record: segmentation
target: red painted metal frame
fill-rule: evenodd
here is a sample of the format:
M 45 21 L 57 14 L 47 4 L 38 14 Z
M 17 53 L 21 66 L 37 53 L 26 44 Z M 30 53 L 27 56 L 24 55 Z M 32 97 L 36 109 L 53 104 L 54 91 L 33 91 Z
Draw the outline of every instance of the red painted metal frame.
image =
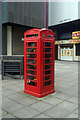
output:
M 54 88 L 54 57 L 55 59 L 54 55 L 54 40 L 55 42 L 54 34 L 51 30 L 45 29 L 31 29 L 24 33 L 24 92 L 32 95 L 36 97 L 40 97 L 39 98 L 52 93 L 55 92 Z M 27 70 L 30 68 L 27 69 L 26 65 L 29 63 L 26 63 L 26 60 L 29 59 L 37 59 L 37 69 L 33 71 L 37 71 L 36 77 L 37 75 L 37 79 L 36 81 L 32 80 L 29 81 L 34 81 L 35 83 L 36 84 L 38 85 L 34 86 L 27 84 L 28 79 L 27 78 L 29 74 L 28 72 L 27 74 Z M 36 55 L 37 53 L 37 58 L 27 58 L 27 56 L 25 55 L 29 53 L 30 52 L 26 53 L 26 52 L 26 50 L 28 46 L 25 45 L 29 45 L 27 44 L 31 42 L 36 42 L 37 44 L 37 51 Z M 52 57 L 53 58 L 44 58 L 44 54 L 43 48 L 45 49 L 44 43 L 46 42 L 51 43 L 52 46 L 50 47 L 52 48 L 51 51 L 53 48 L 53 51 L 50 52 Z M 44 59 L 46 60 L 47 59 L 51 59 L 53 62 L 51 63 L 47 63 L 48 66 L 49 64 L 53 67 L 49 69 L 47 69 L 45 70 L 44 65 Z M 44 82 L 44 76 L 50 76 L 50 74 L 48 75 L 42 74 L 45 72 L 43 71 L 47 71 L 47 70 L 51 70 L 52 79 L 51 77 L 49 80 L 45 80 Z M 44 86 L 45 82 L 46 82 L 49 81 L 52 83 L 50 85 Z M 26 35 L 32 35 L 34 34 L 38 34 L 38 36 L 26 37 Z M 45 36 L 50 36 L 51 35 L 54 37 L 47 37 Z M 36 75 L 31 75 L 34 76 Z M 47 46 L 46 48 L 48 48 Z

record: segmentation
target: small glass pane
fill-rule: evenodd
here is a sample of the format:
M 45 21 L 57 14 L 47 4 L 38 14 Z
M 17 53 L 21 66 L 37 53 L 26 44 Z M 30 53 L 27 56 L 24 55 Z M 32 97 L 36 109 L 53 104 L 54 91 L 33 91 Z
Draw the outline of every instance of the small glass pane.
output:
M 28 80 L 27 83 L 28 84 L 33 86 L 37 86 L 37 83 L 33 81 Z
M 50 63 L 51 63 L 51 59 L 46 59 L 45 62 L 45 64 Z
M 49 80 L 50 78 L 50 76 L 46 76 L 44 77 L 45 79 L 43 80 Z
M 28 59 L 28 63 L 30 63 L 34 64 L 35 63 L 34 60 L 30 59 Z
M 51 48 L 45 48 L 45 52 L 51 52 Z
M 36 80 L 38 79 L 34 76 L 30 76 L 29 74 L 29 79 L 32 80 Z
M 28 70 L 29 75 L 30 74 L 35 75 L 35 71 Z
M 36 58 L 38 56 L 35 54 L 28 54 L 28 58 Z
M 45 54 L 45 58 L 51 58 L 51 54 Z
M 28 63 L 35 64 L 37 64 L 37 60 L 32 59 L 28 59 Z
M 47 70 L 49 71 L 45 71 L 45 75 L 50 74 L 51 74 L 51 70 Z
M 35 42 L 29 42 L 28 45 L 28 47 L 36 47 L 37 45 L 37 43 Z
M 45 86 L 52 84 L 51 83 L 51 81 L 47 81 L 46 83 L 45 81 Z
M 28 48 L 28 52 L 37 52 L 36 48 Z
M 34 65 L 28 65 L 28 68 L 31 69 L 35 69 L 37 67 Z
M 51 43 L 49 42 L 45 42 L 44 45 L 46 47 L 51 47 Z
M 45 65 L 45 69 L 51 69 L 51 65 Z

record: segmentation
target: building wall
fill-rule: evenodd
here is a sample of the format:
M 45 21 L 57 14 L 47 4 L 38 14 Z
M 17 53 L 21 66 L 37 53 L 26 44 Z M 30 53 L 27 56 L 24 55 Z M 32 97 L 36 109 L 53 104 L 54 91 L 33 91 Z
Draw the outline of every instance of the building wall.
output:
M 44 2 L 5 2 L 7 3 L 3 2 L 3 9 L 2 9 L 4 14 L 3 17 L 3 23 L 10 22 L 10 23 L 14 23 L 28 26 L 38 27 L 39 28 L 44 27 Z
M 24 41 L 22 41 L 22 38 L 24 38 L 24 32 L 25 32 L 30 29 L 33 29 L 30 27 L 23 26 L 17 25 L 13 25 L 12 28 L 12 55 L 24 55 Z
M 7 24 L 7 56 L 11 56 L 12 54 L 12 26 L 8 26 Z
M 78 16 L 80 20 L 80 0 L 78 3 Z
M 76 56 L 76 45 L 74 43 L 73 47 L 74 53 L 74 61 L 78 61 L 78 56 Z
M 7 26 L 8 25 L 4 24 L 2 26 L 2 55 L 7 55 Z
M 0 55 L 2 55 L 2 23 L 1 25 L 2 21 L 2 3 L 0 1 Z
M 2 52 L 2 26 L 1 21 L 2 23 L 1 19 L 2 21 L 2 3 L 0 1 L 0 81 L 2 78 L 2 66 L 1 62 L 2 62 L 1 58 Z M 0 83 L 1 85 L 1 81 Z M 1 92 L 1 88 L 0 90 Z

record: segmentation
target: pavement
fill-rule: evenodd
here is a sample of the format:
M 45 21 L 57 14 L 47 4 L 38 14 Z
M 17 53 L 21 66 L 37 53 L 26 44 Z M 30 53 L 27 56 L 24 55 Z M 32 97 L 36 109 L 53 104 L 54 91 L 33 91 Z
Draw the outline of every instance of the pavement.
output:
M 2 110 L 2 117 L 5 118 L 53 118 L 53 120 L 56 118 L 78 118 L 78 62 L 59 61 L 58 61 L 59 60 L 55 61 L 55 90 L 56 92 L 46 96 L 42 98 L 37 98 L 33 96 L 29 95 L 25 93 L 24 92 L 24 80 L 20 79 L 14 79 L 5 77 L 5 80 L 2 81 L 2 107 L 0 104 L 0 114 Z M 0 116 L 1 118 L 1 113 Z

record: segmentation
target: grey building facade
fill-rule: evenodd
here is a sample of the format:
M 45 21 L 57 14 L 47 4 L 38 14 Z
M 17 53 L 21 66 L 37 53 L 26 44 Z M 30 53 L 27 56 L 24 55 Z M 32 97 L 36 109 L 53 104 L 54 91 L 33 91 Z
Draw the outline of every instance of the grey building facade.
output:
M 6 66 L 5 66 L 5 63 L 7 61 L 7 64 L 11 64 L 11 63 L 8 63 L 8 61 L 12 60 L 11 61 L 14 61 L 15 60 L 16 61 L 17 60 L 17 61 L 21 61 L 20 66 L 21 66 L 21 70 L 20 71 L 21 72 L 21 75 L 23 74 L 24 71 L 23 71 L 23 62 L 24 62 L 24 42 L 22 38 L 24 38 L 24 32 L 30 29 L 32 29 L 32 28 L 44 28 L 45 27 L 45 3 L 44 2 L 6 2 L 4 1 L 4 2 L 2 2 L 2 41 L 1 42 L 2 42 L 2 53 L 1 53 L 3 57 L 3 59 L 2 62 L 3 64 L 2 65 L 3 67 L 2 68 L 3 68 L 2 73 L 4 77 L 4 74 L 5 74 L 5 69 L 7 69 L 8 70 L 8 74 L 9 74 L 10 70 L 8 70 L 8 68 L 5 68 Z M 13 71 L 13 70 L 10 68 L 9 69 L 11 69 Z M 12 72 L 13 75 L 14 73 Z M 13 64 L 13 63 L 12 64 Z M 15 69 L 15 68 L 14 68 Z
M 67 3 L 65 0 L 63 1 L 57 2 L 57 0 L 54 1 L 56 2 L 50 2 L 52 0 L 49 0 L 49 6 L 48 12 L 49 16 L 48 25 L 49 29 L 52 29 L 55 33 L 55 59 L 62 60 L 79 61 L 80 61 L 80 44 L 79 39 L 73 39 L 72 36 L 72 32 L 79 31 L 80 31 L 80 1 L 76 0 L 77 1 L 71 1 L 67 0 Z M 67 51 L 69 50 L 69 56 L 67 54 L 68 52 Z M 61 51 L 63 51 L 64 54 L 63 55 Z M 71 50 L 72 52 L 73 50 L 72 55 L 71 54 Z M 72 60 L 71 58 L 70 55 L 71 57 L 72 56 Z M 78 42 L 75 42 L 76 41 Z
M 10 52 L 11 51 L 10 55 L 23 55 L 23 46 L 24 42 L 22 42 L 22 38 L 24 37 L 24 32 L 27 30 L 35 27 L 40 28 L 44 27 L 44 4 L 43 2 L 39 3 L 41 2 L 32 2 L 34 3 L 30 2 L 2 2 L 2 27 L 3 33 L 2 31 L 3 37 L 3 55 L 7 55 L 9 54 L 8 51 Z M 11 42 L 11 46 L 8 46 L 7 42 Z M 13 40 L 9 41 L 8 40 L 10 39 L 9 38 Z M 10 51 L 9 49 L 10 47 Z
M 46 23 L 47 28 L 48 28 L 55 32 L 55 41 L 66 41 L 71 39 L 72 41 L 72 32 L 76 31 L 80 31 L 80 2 L 56 2 L 58 0 L 55 0 L 55 2 L 51 2 L 49 0 L 46 2 L 5 2 L 5 0 L 1 3 L 2 5 L 2 41 L 0 41 L 1 49 L 0 54 L 4 55 L 3 56 L 3 61 L 6 60 L 21 60 L 21 66 L 23 66 L 24 51 L 24 42 L 22 38 L 24 38 L 24 32 L 30 29 L 35 28 L 44 28 L 45 26 L 45 21 Z M 61 53 L 58 52 L 64 47 L 67 48 L 69 47 L 74 49 L 74 60 L 77 61 L 78 61 L 78 57 L 80 56 L 79 50 L 80 52 L 80 43 L 76 44 L 56 44 L 55 47 L 55 59 L 57 59 L 61 60 Z M 23 75 L 23 67 L 21 68 L 21 72 Z M 46 19 L 45 17 L 46 15 Z

